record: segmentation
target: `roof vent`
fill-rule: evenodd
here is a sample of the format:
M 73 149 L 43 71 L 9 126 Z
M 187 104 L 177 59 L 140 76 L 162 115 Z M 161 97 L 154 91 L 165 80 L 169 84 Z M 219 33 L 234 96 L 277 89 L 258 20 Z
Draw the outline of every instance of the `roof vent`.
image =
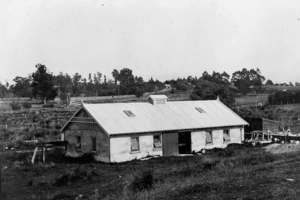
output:
M 167 102 L 168 97 L 164 95 L 150 95 L 148 99 L 151 104 L 156 105 L 166 104 Z

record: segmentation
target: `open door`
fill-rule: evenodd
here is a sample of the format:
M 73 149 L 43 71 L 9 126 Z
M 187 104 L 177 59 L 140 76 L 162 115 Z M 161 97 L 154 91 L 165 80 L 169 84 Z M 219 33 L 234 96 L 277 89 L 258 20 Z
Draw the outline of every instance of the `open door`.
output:
M 178 135 L 178 144 L 179 154 L 190 154 L 191 152 L 191 132 L 179 132 Z
M 167 156 L 178 155 L 178 133 L 165 133 L 163 134 L 162 135 L 162 142 L 163 156 Z

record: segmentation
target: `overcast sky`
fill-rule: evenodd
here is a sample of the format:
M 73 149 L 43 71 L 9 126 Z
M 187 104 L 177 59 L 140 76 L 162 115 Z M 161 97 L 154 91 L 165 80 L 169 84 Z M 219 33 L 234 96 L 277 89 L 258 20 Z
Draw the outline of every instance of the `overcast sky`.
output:
M 77 72 L 88 78 L 88 73 L 94 73 L 98 71 L 110 77 L 113 69 L 121 69 L 125 67 L 132 69 L 134 74 L 143 77 L 147 81 L 151 76 L 155 79 L 164 80 L 178 77 L 199 76 L 206 70 L 210 73 L 214 71 L 232 73 L 243 68 L 259 68 L 264 76 L 276 82 L 293 82 L 300 81 L 300 1 L 268 0 L 181 0 L 177 1 L 153 0 L 55 0 L 0 0 L 0 81 L 10 81 L 17 76 L 25 76 L 35 71 L 35 64 L 40 63 L 45 64 L 49 70 L 55 74 L 62 72 L 72 75 Z

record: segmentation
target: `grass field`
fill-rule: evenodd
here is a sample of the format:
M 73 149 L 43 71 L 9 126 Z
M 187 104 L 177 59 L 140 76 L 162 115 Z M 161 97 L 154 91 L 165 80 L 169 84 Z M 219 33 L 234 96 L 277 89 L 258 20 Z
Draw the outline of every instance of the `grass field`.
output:
M 46 164 L 40 163 L 33 165 L 27 163 L 30 157 L 12 154 L 6 156 L 3 173 L 3 185 L 6 197 L 11 200 L 18 199 L 42 200 L 75 199 L 88 199 L 92 200 L 107 199 L 183 199 L 280 199 L 300 199 L 300 157 L 299 153 L 272 154 L 259 147 L 254 148 L 239 146 L 233 146 L 223 150 L 216 150 L 202 156 L 174 157 L 164 157 L 143 161 L 135 161 L 117 164 L 105 164 L 88 161 L 71 160 L 60 158 L 60 154 L 56 151 L 53 155 L 49 156 Z
M 240 97 L 235 98 L 235 105 L 238 106 L 246 106 L 244 107 L 255 106 L 259 104 L 259 103 L 266 102 L 264 103 L 268 102 L 268 94 L 258 94 L 255 96 L 249 96 L 247 95 Z

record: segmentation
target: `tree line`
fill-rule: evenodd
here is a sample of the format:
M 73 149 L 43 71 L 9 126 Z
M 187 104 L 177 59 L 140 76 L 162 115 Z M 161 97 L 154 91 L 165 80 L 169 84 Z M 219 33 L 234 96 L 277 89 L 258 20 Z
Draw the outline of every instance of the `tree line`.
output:
M 278 91 L 269 95 L 268 100 L 269 103 L 273 105 L 277 105 L 288 104 L 300 103 L 300 91 L 293 92 L 289 91 Z
M 151 78 L 146 82 L 142 77 L 134 75 L 132 70 L 128 68 L 124 68 L 120 70 L 114 69 L 111 74 L 111 79 L 99 72 L 93 74 L 89 73 L 87 79 L 78 73 L 76 73 L 72 76 L 66 73 L 61 72 L 57 75 L 53 75 L 45 65 L 41 64 L 36 64 L 36 71 L 25 77 L 16 76 L 13 80 L 15 84 L 9 85 L 8 83 L 4 85 L 0 84 L 0 97 L 2 98 L 12 94 L 17 97 L 27 97 L 45 100 L 52 100 L 58 95 L 63 101 L 69 96 L 103 96 L 124 95 L 133 94 L 140 98 L 145 92 L 156 92 L 165 88 L 165 84 L 170 84 L 172 88 L 171 93 L 180 92 L 191 91 L 191 100 L 201 99 L 206 100 L 219 98 L 228 105 L 234 103 L 234 98 L 237 94 L 244 95 L 250 92 L 259 92 L 262 88 L 265 78 L 259 69 L 249 69 L 244 68 L 233 73 L 231 76 L 225 72 L 220 73 L 215 71 L 210 74 L 205 71 L 198 77 L 189 76 L 185 78 L 174 79 L 163 82 Z
M 0 98 L 8 97 L 12 95 L 16 97 L 26 97 L 44 100 L 52 100 L 58 95 L 63 101 L 69 96 L 97 96 L 120 95 L 134 94 L 138 97 L 142 96 L 146 92 L 152 92 L 160 90 L 164 88 L 164 84 L 156 79 L 155 82 L 152 78 L 148 81 L 144 81 L 142 77 L 134 75 L 131 69 L 125 68 L 120 70 L 114 69 L 112 73 L 112 79 L 98 72 L 93 74 L 89 73 L 88 80 L 78 73 L 76 73 L 72 76 L 66 73 L 61 72 L 57 75 L 53 75 L 44 64 L 40 64 L 35 65 L 36 71 L 25 77 L 16 76 L 13 80 L 14 84 L 10 85 L 7 83 L 4 85 L 0 83 Z

